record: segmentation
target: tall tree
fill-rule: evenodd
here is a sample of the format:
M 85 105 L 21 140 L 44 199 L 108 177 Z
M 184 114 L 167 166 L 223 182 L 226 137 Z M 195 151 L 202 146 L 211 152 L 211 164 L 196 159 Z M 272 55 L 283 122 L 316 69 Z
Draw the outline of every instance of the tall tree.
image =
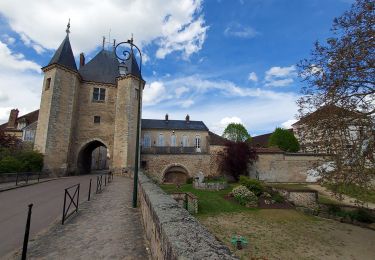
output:
M 299 65 L 299 74 L 307 84 L 302 90 L 303 95 L 298 101 L 300 118 L 309 118 L 303 123 L 306 125 L 305 129 L 310 131 L 307 138 L 317 138 L 317 132 L 321 142 L 330 148 L 332 156 L 328 159 L 334 161 L 334 167 L 330 167 L 330 173 L 323 172 L 322 177 L 327 178 L 331 181 L 336 182 L 356 183 L 362 185 L 368 185 L 369 181 L 375 174 L 374 145 L 375 91 L 374 85 L 375 81 L 375 16 L 373 0 L 356 0 L 352 7 L 341 16 L 334 19 L 331 31 L 333 35 L 323 43 L 316 42 L 310 58 L 302 60 Z M 319 111 L 313 116 L 308 116 L 314 111 Z
M 281 150 L 289 152 L 298 152 L 298 151 L 300 147 L 298 141 L 294 135 L 293 134 L 293 133 L 286 129 L 280 128 L 276 128 L 274 132 L 272 134 L 269 139 L 269 146 L 276 146 L 280 148 Z
M 224 152 L 222 155 L 220 163 L 221 170 L 226 174 L 232 176 L 235 181 L 238 181 L 240 175 L 248 176 L 248 170 L 249 164 L 253 164 L 257 158 L 256 150 L 250 147 L 247 142 L 236 142 L 228 141 Z
M 230 123 L 225 129 L 223 135 L 223 137 L 231 141 L 236 142 L 243 142 L 249 140 L 251 137 L 247 130 L 246 129 L 242 124 L 238 123 Z

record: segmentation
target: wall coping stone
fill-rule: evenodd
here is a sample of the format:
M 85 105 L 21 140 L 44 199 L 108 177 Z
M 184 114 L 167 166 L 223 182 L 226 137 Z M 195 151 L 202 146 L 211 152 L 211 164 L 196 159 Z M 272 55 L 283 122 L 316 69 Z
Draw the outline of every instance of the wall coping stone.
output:
M 202 225 L 184 209 L 180 207 L 174 199 L 163 191 L 160 187 L 155 184 L 146 176 L 142 173 L 139 173 L 139 190 L 145 201 L 147 210 L 149 210 L 155 225 L 158 227 L 155 232 L 158 232 L 161 238 L 160 242 L 166 259 L 237 259 L 224 244 L 219 241 Z

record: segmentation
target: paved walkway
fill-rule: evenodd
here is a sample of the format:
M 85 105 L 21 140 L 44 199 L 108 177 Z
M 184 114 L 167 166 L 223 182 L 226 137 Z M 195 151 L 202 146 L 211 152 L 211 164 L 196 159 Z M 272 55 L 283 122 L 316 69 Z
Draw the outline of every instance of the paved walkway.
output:
M 115 176 L 114 181 L 105 187 L 102 193 L 94 196 L 92 200 L 81 205 L 78 214 L 70 219 L 64 226 L 58 223 L 29 243 L 28 255 L 28 259 L 149 259 L 142 227 L 140 211 L 131 207 L 132 185 L 132 180 L 124 177 Z M 10 258 L 19 258 L 19 253 Z
M 333 200 L 349 205 L 354 206 L 358 206 L 356 202 L 356 199 L 343 194 L 342 195 L 342 200 L 338 200 L 336 196 L 330 191 L 326 188 L 320 185 L 316 184 L 309 184 L 311 185 L 306 185 L 309 187 L 328 197 Z M 365 201 L 364 206 L 370 209 L 375 209 L 375 203 L 367 202 L 366 203 Z

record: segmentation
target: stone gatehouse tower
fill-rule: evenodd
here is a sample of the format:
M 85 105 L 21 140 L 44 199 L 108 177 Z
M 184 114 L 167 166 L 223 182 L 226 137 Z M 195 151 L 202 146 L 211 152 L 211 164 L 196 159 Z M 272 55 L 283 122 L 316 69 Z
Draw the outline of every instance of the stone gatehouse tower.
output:
M 142 98 L 142 92 L 145 83 L 142 78 L 135 57 L 131 54 L 129 59 L 125 62 L 127 74 L 119 75 L 119 63 L 113 50 L 102 50 L 85 65 L 85 56 L 81 53 L 79 68 L 77 68 L 69 39 L 69 24 L 67 34 L 47 66 L 43 67 L 44 77 L 38 122 L 35 139 L 35 148 L 44 154 L 44 170 L 53 174 L 62 175 L 73 173 L 85 173 L 90 171 L 92 151 L 98 147 L 103 146 L 107 148 L 108 166 L 116 172 L 132 172 L 135 160 L 137 109 L 138 98 Z

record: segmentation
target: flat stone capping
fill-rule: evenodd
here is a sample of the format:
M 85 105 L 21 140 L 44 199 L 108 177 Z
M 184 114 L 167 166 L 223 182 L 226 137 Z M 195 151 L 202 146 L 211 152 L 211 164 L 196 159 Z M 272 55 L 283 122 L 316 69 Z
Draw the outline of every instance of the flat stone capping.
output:
M 179 206 L 177 202 L 170 196 L 163 191 L 146 176 L 142 173 L 139 173 L 139 179 L 138 188 L 140 204 L 140 208 L 142 213 L 142 220 L 144 225 L 146 238 L 149 240 L 152 259 L 237 259 L 224 244 L 219 241 L 187 211 Z
M 214 182 L 210 183 L 209 181 L 208 183 L 202 182 L 204 183 L 200 182 L 194 180 L 193 185 L 193 186 L 195 189 L 208 190 L 219 190 L 226 189 L 228 186 L 228 184 L 224 182 Z

